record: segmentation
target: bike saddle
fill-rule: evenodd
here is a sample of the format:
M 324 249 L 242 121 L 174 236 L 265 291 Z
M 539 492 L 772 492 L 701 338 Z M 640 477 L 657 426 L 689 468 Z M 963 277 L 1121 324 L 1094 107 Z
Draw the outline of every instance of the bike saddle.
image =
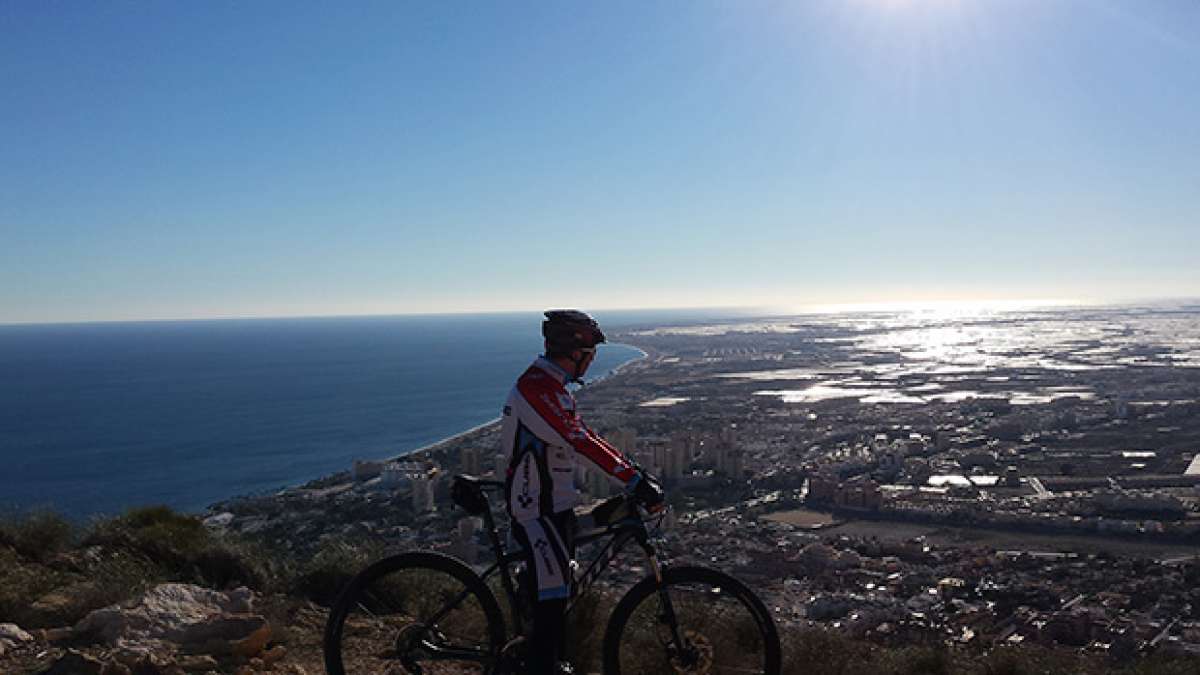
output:
M 490 488 L 500 488 L 504 487 L 504 482 L 502 481 L 481 478 L 467 474 L 459 474 L 454 477 L 455 482 L 460 481 L 472 485 L 478 486 L 485 489 Z

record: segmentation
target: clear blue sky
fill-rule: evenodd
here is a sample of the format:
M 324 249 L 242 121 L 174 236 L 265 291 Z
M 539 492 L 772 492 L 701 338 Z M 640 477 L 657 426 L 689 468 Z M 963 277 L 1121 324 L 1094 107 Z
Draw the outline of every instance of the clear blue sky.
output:
M 1177 0 L 838 0 L 803 2 L 350 2 L 17 2 L 0 3 L 0 322 L 524 309 L 563 304 L 593 308 L 1037 297 L 1095 299 L 1200 295 L 1200 3 Z

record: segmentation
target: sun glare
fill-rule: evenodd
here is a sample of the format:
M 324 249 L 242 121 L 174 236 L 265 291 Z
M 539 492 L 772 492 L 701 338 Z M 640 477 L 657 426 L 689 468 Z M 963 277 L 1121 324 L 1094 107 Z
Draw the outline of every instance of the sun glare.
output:
M 995 300 L 941 300 L 839 303 L 809 305 L 789 308 L 798 313 L 823 313 L 834 314 L 857 313 L 921 313 L 951 316 L 972 315 L 986 313 L 1021 311 L 1050 307 L 1078 306 L 1085 303 L 1072 299 L 999 299 Z
M 919 6 L 926 7 L 941 5 L 952 4 L 952 0 L 867 0 L 869 4 L 889 10 L 904 10 Z

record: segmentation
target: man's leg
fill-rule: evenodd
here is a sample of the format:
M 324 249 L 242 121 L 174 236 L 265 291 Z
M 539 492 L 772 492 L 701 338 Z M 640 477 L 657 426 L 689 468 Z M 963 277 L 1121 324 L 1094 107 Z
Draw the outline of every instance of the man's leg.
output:
M 533 634 L 529 650 L 529 671 L 531 675 L 553 675 L 561 651 L 564 634 L 564 614 L 570 595 L 570 550 L 567 544 L 570 533 L 561 531 L 560 527 L 568 523 L 557 516 L 515 523 L 514 534 L 529 556 L 529 568 L 534 579 Z
M 557 619 L 560 626 L 557 647 L 558 658 L 562 661 L 567 653 L 566 645 L 570 637 L 568 630 L 569 626 L 565 618 L 566 607 L 573 592 L 574 573 L 571 564 L 575 557 L 575 534 L 577 530 L 577 519 L 573 509 L 554 514 L 551 520 L 563 543 L 566 553 L 568 589 L 568 600 L 563 600 L 558 610 Z

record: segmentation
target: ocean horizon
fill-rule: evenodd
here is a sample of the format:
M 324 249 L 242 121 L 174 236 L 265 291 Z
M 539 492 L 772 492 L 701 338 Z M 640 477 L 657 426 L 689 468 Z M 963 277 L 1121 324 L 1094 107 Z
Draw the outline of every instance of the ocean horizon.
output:
M 197 513 L 212 503 L 235 496 L 270 492 L 350 468 L 352 460 L 399 457 L 497 418 L 511 383 L 541 351 L 540 313 L 526 313 L 0 325 L 0 463 L 0 511 L 53 509 L 75 519 L 114 514 L 139 505 L 162 504 Z M 717 312 L 597 312 L 607 330 L 720 317 Z M 601 377 L 643 354 L 633 346 L 612 344 L 600 349 L 589 379 Z

